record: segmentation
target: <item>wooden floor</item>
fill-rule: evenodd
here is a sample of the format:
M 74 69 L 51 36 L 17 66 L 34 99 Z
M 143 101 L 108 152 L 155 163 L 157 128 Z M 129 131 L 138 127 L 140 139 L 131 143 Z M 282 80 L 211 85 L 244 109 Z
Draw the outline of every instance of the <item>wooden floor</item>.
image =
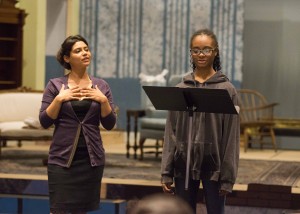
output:
M 273 149 L 249 149 L 245 153 L 244 150 L 242 143 L 241 142 L 240 153 L 240 158 L 243 159 L 269 160 L 290 161 L 300 162 L 300 150 L 284 150 L 278 149 L 276 153 Z M 124 140 L 115 141 L 109 138 L 105 139 L 104 144 L 105 149 L 107 153 L 115 153 L 126 154 L 126 135 L 124 132 L 121 138 L 121 140 L 123 136 Z M 156 141 L 147 140 L 147 144 L 151 144 L 154 145 Z M 133 154 L 133 149 L 130 149 L 130 154 Z M 140 155 L 139 151 L 137 152 L 138 156 Z M 133 142 L 133 139 L 131 139 L 131 142 Z
M 276 152 L 272 149 L 262 149 L 257 148 L 253 149 L 248 149 L 246 153 L 241 142 L 240 153 L 240 158 L 243 159 L 269 160 L 290 161 L 300 162 L 300 150 L 288 150 L 284 149 L 284 150 L 280 149 Z M 126 154 L 126 144 L 127 138 L 126 133 L 121 131 L 115 132 L 106 132 L 102 134 L 104 144 L 105 152 L 110 153 Z M 48 150 L 49 146 L 49 142 L 32 142 L 26 141 L 28 142 L 23 142 L 21 149 L 30 150 Z M 16 142 L 8 142 L 9 148 L 3 148 L 4 150 L 15 147 L 17 145 Z M 153 145 L 155 144 L 155 141 L 150 140 L 146 140 L 146 144 Z M 131 134 L 130 138 L 131 146 L 133 143 L 133 134 Z M 131 157 L 134 151 L 131 147 L 130 152 Z M 138 157 L 140 153 L 138 149 L 137 153 Z M 137 139 L 140 137 L 138 135 Z M 145 150 L 147 151 L 147 147 Z
M 279 149 L 276 153 L 273 149 L 250 149 L 245 153 L 241 143 L 240 154 L 240 158 L 243 159 L 270 160 L 289 161 L 300 162 L 300 150 L 283 150 Z M 125 132 L 114 132 L 108 133 L 108 132 L 101 135 L 103 136 L 104 146 L 106 153 L 115 153 L 122 154 L 126 155 L 126 143 L 127 137 Z M 105 198 L 105 191 L 106 186 L 111 184 L 124 185 L 130 185 L 132 184 L 144 186 L 160 186 L 159 181 L 151 181 L 131 179 L 121 179 L 103 178 L 103 188 L 101 192 L 103 198 Z M 47 176 L 23 174 L 8 174 L 0 173 L 0 178 L 24 179 L 41 180 L 47 180 Z M 23 146 L 19 149 L 26 150 L 42 150 L 47 151 L 49 147 L 49 142 L 23 142 Z M 230 213 L 283 213 L 282 210 L 274 212 L 273 211 L 269 212 L 269 210 L 262 212 L 262 208 L 258 208 L 255 212 L 252 210 L 246 212 L 245 209 L 251 209 L 243 206 L 243 212 L 240 210 L 236 212 L 232 210 Z M 247 191 L 247 185 L 234 185 L 234 191 Z M 2 149 L 4 150 L 13 148 L 14 150 L 17 146 L 16 142 L 9 142 L 8 147 Z M 300 194 L 300 188 L 292 188 L 292 193 L 296 194 Z M 205 208 L 201 205 L 203 207 L 196 208 L 202 211 L 199 213 L 206 213 Z M 156 142 L 147 139 L 147 144 L 155 143 Z M 227 209 L 242 209 L 236 206 L 234 207 L 230 207 Z M 133 148 L 130 151 L 131 158 L 133 158 Z M 131 134 L 130 141 L 133 142 L 132 138 L 133 134 Z M 148 155 L 155 155 L 153 154 L 145 154 Z M 139 157 L 139 150 L 137 154 Z
M 272 160 L 300 162 L 300 150 L 282 150 L 278 149 L 276 153 L 273 149 L 249 149 L 245 153 L 241 143 L 240 154 L 240 158 L 243 159 L 267 160 Z M 126 155 L 126 143 L 127 137 L 125 132 L 106 132 L 101 136 L 103 136 L 104 146 L 106 153 L 115 153 L 122 154 Z M 23 142 L 23 146 L 19 149 L 30 150 L 48 150 L 49 146 L 49 142 L 29 142 Z M 9 142 L 7 147 L 2 149 L 4 150 L 12 148 L 16 149 L 16 142 Z M 155 141 L 147 140 L 146 143 L 150 145 L 155 143 Z M 133 134 L 130 134 L 130 141 L 132 145 L 133 139 Z M 131 158 L 133 158 L 133 150 L 131 147 L 130 152 Z M 4 175 L 0 173 L 0 177 L 8 176 L 10 175 Z M 138 149 L 137 154 L 139 158 L 140 153 Z M 147 147 L 145 150 L 147 151 Z

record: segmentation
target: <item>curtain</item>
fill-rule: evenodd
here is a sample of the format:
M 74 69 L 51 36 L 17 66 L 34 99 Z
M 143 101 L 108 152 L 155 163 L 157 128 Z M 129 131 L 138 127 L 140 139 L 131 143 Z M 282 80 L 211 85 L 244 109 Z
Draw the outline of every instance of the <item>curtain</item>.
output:
M 163 69 L 167 69 L 170 74 L 181 74 L 190 71 L 189 43 L 190 37 L 195 31 L 201 28 L 209 28 L 213 30 L 218 37 L 221 54 L 222 70 L 233 82 L 240 84 L 242 77 L 242 63 L 243 43 L 242 39 L 244 18 L 243 20 L 243 0 L 112 0 L 80 0 L 80 33 L 88 40 L 94 59 L 89 69 L 90 74 L 104 78 L 137 78 L 140 73 L 151 75 L 156 75 L 162 72 Z

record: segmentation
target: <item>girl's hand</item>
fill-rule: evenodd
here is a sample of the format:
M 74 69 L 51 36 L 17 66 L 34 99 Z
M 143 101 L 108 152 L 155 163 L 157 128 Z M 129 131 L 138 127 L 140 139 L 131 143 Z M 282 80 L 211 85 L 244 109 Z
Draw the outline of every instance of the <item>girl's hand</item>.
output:
M 229 194 L 229 192 L 225 190 L 219 190 L 219 196 L 227 196 L 225 195 Z
M 168 183 L 164 184 L 163 182 L 162 187 L 163 190 L 165 192 L 163 193 L 174 194 L 174 192 L 171 186 L 173 184 Z

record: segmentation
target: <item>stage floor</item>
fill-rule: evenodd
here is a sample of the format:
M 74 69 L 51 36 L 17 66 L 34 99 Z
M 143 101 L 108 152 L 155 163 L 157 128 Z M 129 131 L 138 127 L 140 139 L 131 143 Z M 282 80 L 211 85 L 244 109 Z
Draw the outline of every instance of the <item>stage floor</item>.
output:
M 250 149 L 245 153 L 241 146 L 240 155 L 240 162 L 239 175 L 232 194 L 227 200 L 228 204 L 234 206 L 236 210 L 238 206 L 249 207 L 260 207 L 259 209 L 271 207 L 283 210 L 299 209 L 300 191 L 300 151 L 292 150 L 279 150 L 276 152 L 272 149 Z M 117 199 L 113 197 L 118 197 L 126 200 L 130 198 L 138 198 L 150 193 L 161 192 L 160 181 L 160 156 L 156 159 L 154 153 L 145 153 L 143 162 L 133 158 L 133 149 L 130 150 L 130 158 L 126 158 L 126 134 L 124 133 L 106 135 L 104 141 L 104 147 L 106 151 L 107 161 L 102 184 L 101 197 L 109 199 Z M 42 165 L 42 159 L 46 157 L 49 146 L 49 142 L 23 142 L 22 147 L 18 148 L 16 142 L 9 142 L 6 148 L 2 148 L 2 158 L 0 161 L 0 181 L 4 184 L 12 184 L 11 181 L 14 180 L 14 184 L 24 185 L 25 194 L 33 190 L 42 195 L 47 195 L 47 182 L 46 167 Z M 147 144 L 156 143 L 148 139 Z M 18 192 L 17 187 L 9 187 Z M 146 152 L 151 152 L 151 149 L 145 149 Z M 33 155 L 36 158 L 27 158 Z M 137 154 L 139 158 L 139 150 Z M 199 208 L 203 211 L 203 207 Z
M 112 182 L 128 183 L 132 182 L 136 183 L 138 179 L 140 184 L 144 182 L 153 185 L 160 185 L 160 155 L 157 159 L 154 154 L 150 152 L 154 150 L 145 148 L 144 160 L 142 161 L 133 158 L 133 148 L 130 149 L 130 157 L 126 159 L 126 133 L 116 132 L 114 133 L 106 134 L 104 137 L 104 147 L 107 155 L 107 168 L 113 168 L 111 171 L 107 170 L 107 176 L 103 179 Z M 266 179 L 266 174 L 276 173 L 275 170 L 282 170 L 286 165 L 290 166 L 294 164 L 294 168 L 289 169 L 294 171 L 293 177 L 300 176 L 298 173 L 300 173 L 300 151 L 296 150 L 279 150 L 276 152 L 272 149 L 248 149 L 245 154 L 243 147 L 240 147 L 240 163 L 244 167 L 240 170 L 249 170 L 249 176 L 254 175 L 253 182 L 259 176 L 250 172 L 265 169 L 269 171 L 263 174 L 260 172 L 261 179 Z M 23 157 L 25 159 L 31 155 L 36 155 L 36 158 L 45 158 L 49 147 L 49 142 L 23 142 L 22 147 L 17 147 L 16 142 L 9 142 L 7 147 L 2 148 L 2 156 L 0 172 L 0 178 L 2 177 L 20 178 L 20 177 L 36 179 L 43 178 L 46 174 L 46 168 L 41 165 L 37 166 L 42 162 L 32 163 L 37 160 L 28 161 L 28 168 L 24 167 L 24 169 L 17 165 L 11 165 L 10 168 L 19 168 L 18 173 L 15 173 L 16 170 L 9 171 L 9 166 L 5 171 L 5 160 L 11 164 L 15 161 L 17 161 Z M 144 167 L 152 170 L 150 173 L 140 174 L 140 177 L 134 175 L 134 171 L 132 172 L 132 176 L 127 175 L 123 180 L 121 175 L 118 179 L 118 171 L 130 167 L 134 168 L 135 167 Z M 245 184 L 243 178 L 236 184 L 234 188 L 239 190 L 248 188 L 247 187 L 248 180 Z M 293 187 L 293 192 L 300 192 L 300 180 L 295 179 Z M 155 141 L 147 140 L 147 145 L 155 144 Z M 263 168 L 263 165 L 271 163 L 266 161 L 272 161 L 272 165 L 265 166 L 269 168 Z M 277 183 L 280 185 L 289 185 L 286 180 L 285 183 Z M 35 167 L 32 172 L 30 171 L 32 166 Z M 139 157 L 140 153 L 138 149 L 137 156 Z M 290 176 L 288 170 L 286 176 Z M 133 138 L 129 140 L 133 143 Z M 23 169 L 25 173 L 21 173 Z M 245 169 L 246 166 L 250 169 Z M 39 169 L 41 173 L 39 174 Z

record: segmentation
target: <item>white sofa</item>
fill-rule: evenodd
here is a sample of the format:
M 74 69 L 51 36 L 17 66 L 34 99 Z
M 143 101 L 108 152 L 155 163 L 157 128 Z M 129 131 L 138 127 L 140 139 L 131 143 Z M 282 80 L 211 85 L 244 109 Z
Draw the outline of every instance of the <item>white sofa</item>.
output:
M 42 92 L 28 92 L 8 91 L 6 92 L 1 92 L 0 95 L 0 157 L 1 155 L 1 147 L 6 144 L 7 141 L 17 141 L 20 147 L 22 141 L 52 140 L 53 128 L 48 129 L 44 129 L 40 126 L 38 118 L 39 112 L 41 105 L 42 96 Z

